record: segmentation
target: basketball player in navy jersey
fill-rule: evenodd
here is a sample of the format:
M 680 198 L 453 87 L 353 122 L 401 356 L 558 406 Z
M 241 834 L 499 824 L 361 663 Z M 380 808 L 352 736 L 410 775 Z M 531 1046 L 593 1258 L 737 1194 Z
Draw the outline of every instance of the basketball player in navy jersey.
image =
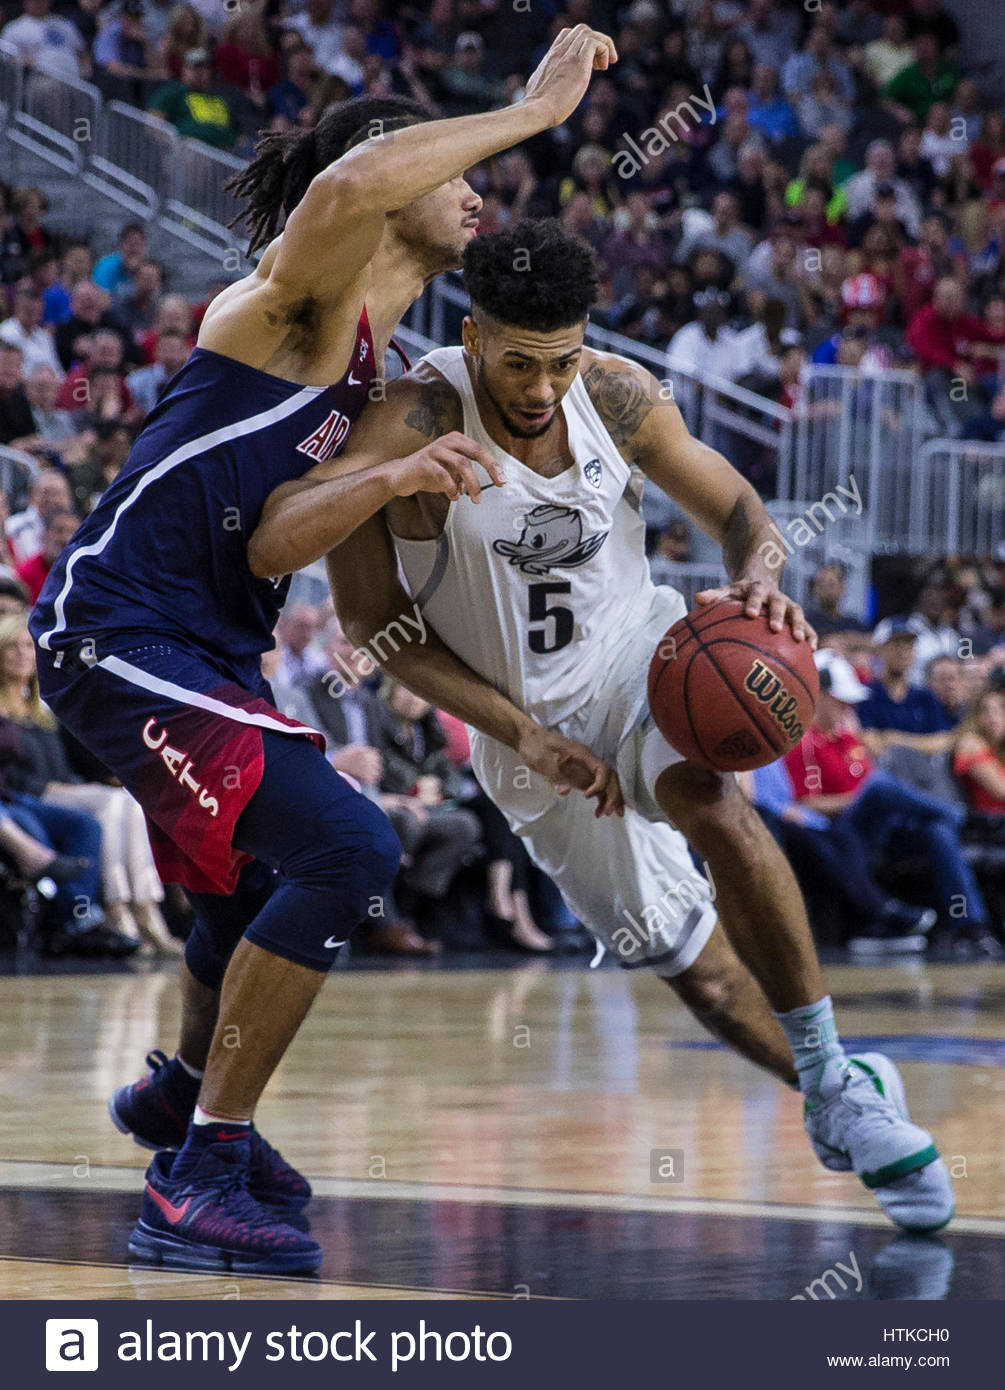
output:
M 331 108 L 313 130 L 267 136 L 234 187 L 246 201 L 253 251 L 265 248 L 256 270 L 212 301 L 197 346 L 149 417 L 125 466 L 53 568 L 31 619 L 42 694 L 60 721 L 116 774 L 144 807 L 160 872 L 188 889 L 197 913 L 182 972 L 183 1023 L 177 1056 L 151 1053 L 149 1075 L 115 1093 L 110 1110 L 117 1126 L 157 1152 L 148 1170 L 143 1209 L 129 1249 L 144 1259 L 192 1267 L 264 1272 L 316 1269 L 321 1248 L 281 1215 L 306 1203 L 310 1185 L 259 1135 L 252 1122 L 257 1100 L 309 1009 L 338 950 L 397 869 L 400 848 L 385 816 L 328 765 L 321 735 L 278 714 L 259 669 L 289 584 L 250 563 L 246 543 L 272 490 L 337 453 L 366 401 L 395 325 L 430 278 L 459 262 L 475 231 L 480 200 L 462 178 L 467 166 L 566 119 L 582 99 L 592 71 L 617 59 L 610 40 L 582 25 L 561 33 L 528 83 L 524 99 L 502 111 L 429 123 L 423 108 L 399 98 L 361 99 Z M 611 771 L 582 745 L 551 735 L 528 742 L 527 759 L 553 782 L 574 785 L 612 810 Z M 502 478 L 488 454 L 460 435 L 401 464 L 393 483 L 403 494 L 447 485 L 456 496 L 471 457 Z

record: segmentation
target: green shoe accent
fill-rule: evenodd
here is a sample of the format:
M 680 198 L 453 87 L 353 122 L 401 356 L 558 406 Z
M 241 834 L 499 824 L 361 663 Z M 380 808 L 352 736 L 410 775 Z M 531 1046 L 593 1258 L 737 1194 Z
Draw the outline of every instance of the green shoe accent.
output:
M 885 1186 L 926 1166 L 939 1157 L 936 1147 L 932 1144 L 924 1149 L 885 1166 L 874 1172 L 863 1172 L 858 1175 L 863 1184 L 871 1189 Z
M 850 1066 L 855 1066 L 861 1069 L 872 1081 L 879 1094 L 886 1099 L 886 1092 L 881 1078 L 877 1072 L 870 1066 L 857 1058 L 852 1057 L 848 1059 Z

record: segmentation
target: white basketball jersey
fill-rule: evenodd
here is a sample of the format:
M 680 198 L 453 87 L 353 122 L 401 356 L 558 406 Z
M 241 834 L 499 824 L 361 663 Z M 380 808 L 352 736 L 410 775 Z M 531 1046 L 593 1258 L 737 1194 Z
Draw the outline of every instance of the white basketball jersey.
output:
M 505 487 L 494 486 L 482 468 L 477 469 L 483 489 L 479 506 L 464 498 L 450 505 L 443 533 L 434 540 L 418 541 L 393 537 L 407 584 L 424 617 L 447 645 L 483 678 L 540 721 L 551 726 L 624 678 L 623 665 L 638 666 L 640 628 L 653 647 L 663 631 L 659 616 L 680 601 L 674 590 L 657 590 L 650 578 L 640 505 L 644 476 L 625 462 L 599 417 L 578 374 L 562 402 L 573 463 L 556 477 L 544 478 L 496 445 L 482 425 L 462 347 L 432 350 L 424 359 L 457 389 L 464 406 L 463 432 L 496 457 L 506 476 Z

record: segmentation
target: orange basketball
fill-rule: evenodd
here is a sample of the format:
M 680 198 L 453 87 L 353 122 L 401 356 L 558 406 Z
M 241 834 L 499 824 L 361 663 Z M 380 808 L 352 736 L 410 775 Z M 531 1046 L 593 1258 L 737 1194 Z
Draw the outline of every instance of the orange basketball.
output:
M 773 762 L 798 745 L 812 718 L 820 685 L 809 642 L 796 642 L 788 625 L 777 633 L 770 630 L 766 614 L 746 618 L 743 603 L 729 598 L 688 613 L 668 630 L 653 656 L 648 675 L 648 703 L 659 731 L 688 761 L 720 771 L 747 771 Z

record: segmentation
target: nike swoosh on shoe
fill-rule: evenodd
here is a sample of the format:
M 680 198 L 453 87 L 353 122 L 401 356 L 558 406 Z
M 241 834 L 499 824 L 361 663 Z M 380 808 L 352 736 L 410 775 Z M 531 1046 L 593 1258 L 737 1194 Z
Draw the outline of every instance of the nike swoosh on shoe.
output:
M 164 1195 L 159 1192 L 148 1182 L 147 1191 L 151 1198 L 171 1225 L 177 1225 L 182 1221 L 192 1200 L 191 1196 L 185 1199 L 183 1203 L 177 1206 L 171 1203 Z

